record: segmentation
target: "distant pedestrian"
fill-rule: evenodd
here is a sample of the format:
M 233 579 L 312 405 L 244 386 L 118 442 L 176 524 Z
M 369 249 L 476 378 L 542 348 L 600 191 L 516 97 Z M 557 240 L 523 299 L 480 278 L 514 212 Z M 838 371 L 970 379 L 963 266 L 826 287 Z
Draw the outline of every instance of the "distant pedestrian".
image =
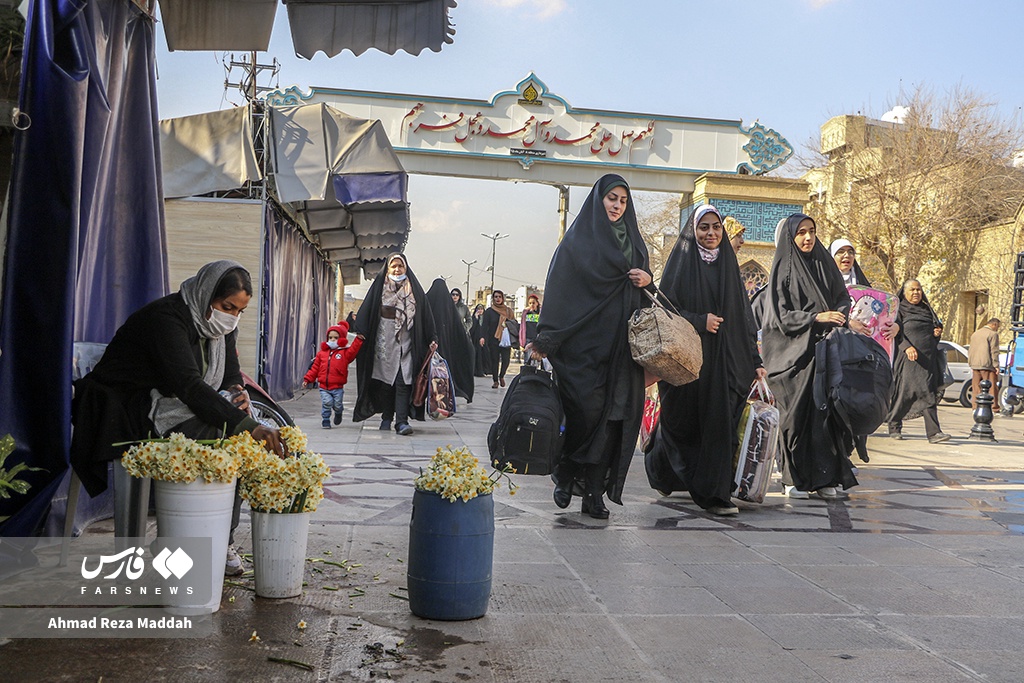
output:
M 627 322 L 638 308 L 651 305 L 640 289 L 652 284 L 648 252 L 640 234 L 629 188 L 622 177 L 610 174 L 602 177 L 595 185 L 553 255 L 546 280 L 544 304 L 533 349 L 535 357 L 548 357 L 555 369 L 566 420 L 563 454 L 552 476 L 555 482 L 554 501 L 560 508 L 567 508 L 578 485 L 583 495 L 582 512 L 600 520 L 610 515 L 602 497 L 619 504 L 641 426 L 644 397 L 644 370 L 632 359 L 627 337 Z
M 492 302 L 491 307 L 485 310 L 482 320 L 482 329 L 483 335 L 480 340 L 478 348 L 487 350 L 489 354 L 488 367 L 493 379 L 492 388 L 505 387 L 505 375 L 510 363 L 513 341 L 513 336 L 507 324 L 510 320 L 515 325 L 515 314 L 505 303 L 503 291 L 494 290 L 492 294 Z
M 472 342 L 457 309 L 455 298 L 449 291 L 443 278 L 436 278 L 426 294 L 433 315 L 438 345 L 438 353 L 447 361 L 455 395 L 464 398 L 469 404 L 473 401 L 475 385 L 473 371 L 475 356 Z
M 742 247 L 745 243 L 745 227 L 741 222 L 730 216 L 725 218 L 723 222 L 724 228 L 728 236 L 728 240 L 734 253 L 738 255 Z
M 999 330 L 1002 322 L 997 318 L 991 318 L 988 322 L 976 331 L 970 338 L 968 363 L 972 370 L 972 409 L 977 407 L 977 397 L 980 393 L 980 381 L 985 380 L 991 382 L 990 392 L 995 395 L 997 388 L 997 382 L 999 363 Z
M 424 291 L 410 268 L 404 255 L 395 253 L 388 256 L 383 267 L 369 288 L 358 314 L 354 331 L 364 336 L 366 341 L 357 358 L 358 397 L 353 412 L 353 421 L 360 422 L 378 413 L 383 414 L 379 430 L 388 431 L 393 426 L 399 435 L 412 435 L 409 419 L 425 420 L 424 406 L 412 406 L 412 384 L 429 351 L 429 345 L 436 340 L 433 316 Z
M 489 350 L 480 342 L 485 339 L 482 320 L 486 308 L 481 304 L 477 304 L 474 308 L 472 316 L 473 321 L 470 336 L 473 343 L 475 357 L 474 364 L 474 377 L 486 377 L 489 364 Z
M 455 306 L 459 320 L 463 326 L 468 336 L 472 327 L 473 321 L 470 311 L 466 303 L 464 302 L 461 290 L 457 288 L 453 288 L 450 292 L 451 298 Z
M 813 381 L 816 369 L 816 344 L 833 328 L 845 325 L 850 308 L 850 298 L 833 258 L 817 238 L 814 220 L 804 214 L 792 214 L 780 227 L 768 288 L 762 334 L 762 354 L 768 374 L 768 382 L 775 396 L 780 413 L 780 448 L 783 462 L 782 477 L 786 495 L 792 498 L 807 498 L 813 492 L 820 498 L 833 499 L 842 496 L 837 488 L 850 489 L 857 484 L 847 452 L 837 452 L 837 444 L 826 435 L 827 413 L 816 409 L 813 396 Z
M 349 311 L 345 321 L 350 329 L 351 329 L 355 322 L 356 318 L 356 313 L 353 311 Z
M 902 429 L 904 420 L 923 415 L 927 437 L 930 443 L 941 443 L 949 440 L 950 436 L 942 432 L 938 421 L 937 406 L 938 395 L 942 388 L 943 366 L 938 344 L 943 328 L 942 324 L 931 307 L 919 281 L 912 279 L 906 282 L 897 294 L 900 300 L 897 320 L 901 328 L 896 338 L 897 351 L 894 355 L 894 391 L 888 418 L 890 438 L 903 439 Z
M 528 345 L 532 343 L 536 336 L 540 317 L 541 309 L 539 297 L 535 294 L 530 294 L 527 298 L 526 308 L 522 312 L 520 320 L 519 339 L 520 348 L 525 350 Z M 529 362 L 529 358 L 523 356 L 523 363 Z
M 318 383 L 322 406 L 321 415 L 323 429 L 331 429 L 333 411 L 333 425 L 341 424 L 343 413 L 344 387 L 348 380 L 348 366 L 354 360 L 362 345 L 364 339 L 358 335 L 350 346 L 347 337 L 349 327 L 347 323 L 342 322 L 328 328 L 326 338 L 302 382 L 303 389 L 314 382 Z

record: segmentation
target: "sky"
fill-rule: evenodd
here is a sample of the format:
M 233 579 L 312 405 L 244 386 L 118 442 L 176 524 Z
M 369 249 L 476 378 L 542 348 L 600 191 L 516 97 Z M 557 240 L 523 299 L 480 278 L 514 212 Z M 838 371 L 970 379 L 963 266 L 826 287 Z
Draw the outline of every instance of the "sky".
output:
M 268 52 L 257 54 L 258 63 L 280 62 L 279 87 L 328 87 L 482 99 L 512 88 L 531 72 L 573 107 L 678 116 L 754 120 L 776 130 L 799 150 L 816 142 L 821 124 L 834 115 L 860 113 L 877 118 L 906 100 L 899 95 L 924 85 L 940 96 L 958 85 L 972 88 L 997 105 L 1003 116 L 1020 115 L 1024 106 L 1024 79 L 1020 71 L 1020 27 L 1024 25 L 1024 3 L 1013 0 L 762 0 L 463 0 L 449 13 L 456 28 L 453 42 L 437 53 L 385 55 L 373 49 L 356 58 L 348 50 L 331 59 L 319 52 L 311 61 L 294 56 L 285 11 L 280 8 Z M 490 281 L 491 242 L 480 233 L 511 235 L 496 242 L 495 287 L 509 291 L 523 284 L 542 285 L 558 235 L 557 190 L 541 185 L 412 175 L 408 184 L 412 226 L 407 251 L 411 267 L 426 289 L 435 277 L 446 277 L 450 286 L 464 286 L 467 261 L 477 261 L 469 277 L 473 290 Z M 158 26 L 157 57 L 159 117 L 167 118 L 217 110 L 245 103 L 237 91 L 224 92 L 226 53 L 169 51 Z M 571 189 L 570 219 L 587 195 L 588 187 Z M 801 172 L 792 161 L 772 175 L 795 176 Z

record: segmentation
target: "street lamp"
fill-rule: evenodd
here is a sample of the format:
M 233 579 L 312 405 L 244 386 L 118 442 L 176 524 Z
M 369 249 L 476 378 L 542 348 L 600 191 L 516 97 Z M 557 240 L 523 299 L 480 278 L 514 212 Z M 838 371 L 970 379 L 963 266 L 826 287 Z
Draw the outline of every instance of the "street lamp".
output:
M 468 261 L 464 260 L 466 259 L 461 259 L 464 264 L 467 265 L 467 277 L 465 282 L 466 292 L 467 296 L 472 295 L 470 284 L 470 280 L 471 268 L 478 260 Z
M 484 233 L 480 234 L 485 237 L 492 240 L 492 254 L 490 270 L 491 272 L 491 280 L 490 289 L 492 296 L 494 291 L 494 267 L 495 263 L 496 241 L 510 236 L 508 235 L 501 235 L 500 233 L 496 233 L 493 235 L 488 235 Z

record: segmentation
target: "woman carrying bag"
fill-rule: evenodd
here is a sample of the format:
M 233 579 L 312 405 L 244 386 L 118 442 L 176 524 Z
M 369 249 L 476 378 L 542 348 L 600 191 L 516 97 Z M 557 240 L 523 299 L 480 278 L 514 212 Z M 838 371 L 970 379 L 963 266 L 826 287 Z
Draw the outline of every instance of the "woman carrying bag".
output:
M 652 283 L 647 249 L 640 235 L 628 185 L 620 176 L 608 174 L 597 182 L 553 255 L 546 280 L 545 300 L 532 349 L 535 358 L 548 357 L 555 369 L 566 421 L 564 453 L 551 478 L 555 481 L 554 502 L 565 509 L 577 491 L 583 495 L 582 512 L 600 520 L 610 516 L 602 495 L 619 504 L 628 468 L 634 452 L 640 428 L 644 397 L 644 372 L 633 360 L 627 338 L 628 322 L 636 309 L 651 305 L 640 289 Z
M 644 459 L 650 486 L 664 495 L 686 490 L 697 505 L 715 515 L 736 515 L 739 511 L 730 501 L 734 475 L 733 459 L 738 443 L 737 426 L 753 381 L 766 377 L 757 348 L 750 304 L 743 286 L 734 250 L 724 236 L 723 219 L 713 206 L 703 205 L 691 213 L 667 261 L 660 288 L 663 293 L 698 332 L 704 357 L 698 380 L 678 387 L 659 381 L 661 414 Z

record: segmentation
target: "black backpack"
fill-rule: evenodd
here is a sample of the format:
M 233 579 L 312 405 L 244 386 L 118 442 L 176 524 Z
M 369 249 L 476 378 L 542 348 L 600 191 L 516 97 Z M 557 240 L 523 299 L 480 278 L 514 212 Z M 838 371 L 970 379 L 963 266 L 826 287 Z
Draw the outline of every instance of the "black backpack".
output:
M 523 365 L 517 377 L 513 378 L 501 406 L 497 420 L 490 426 L 487 442 L 492 464 L 500 470 L 509 464 L 518 474 L 531 475 L 546 475 L 551 473 L 561 454 L 563 443 L 564 415 L 557 387 L 551 373 L 529 365 Z
M 852 436 L 869 435 L 880 427 L 888 414 L 893 382 L 893 373 L 890 359 L 883 347 L 870 337 L 841 326 L 834 329 L 816 345 L 815 354 L 816 364 L 813 391 L 815 405 L 820 410 L 828 410 L 838 420 L 829 420 Z

